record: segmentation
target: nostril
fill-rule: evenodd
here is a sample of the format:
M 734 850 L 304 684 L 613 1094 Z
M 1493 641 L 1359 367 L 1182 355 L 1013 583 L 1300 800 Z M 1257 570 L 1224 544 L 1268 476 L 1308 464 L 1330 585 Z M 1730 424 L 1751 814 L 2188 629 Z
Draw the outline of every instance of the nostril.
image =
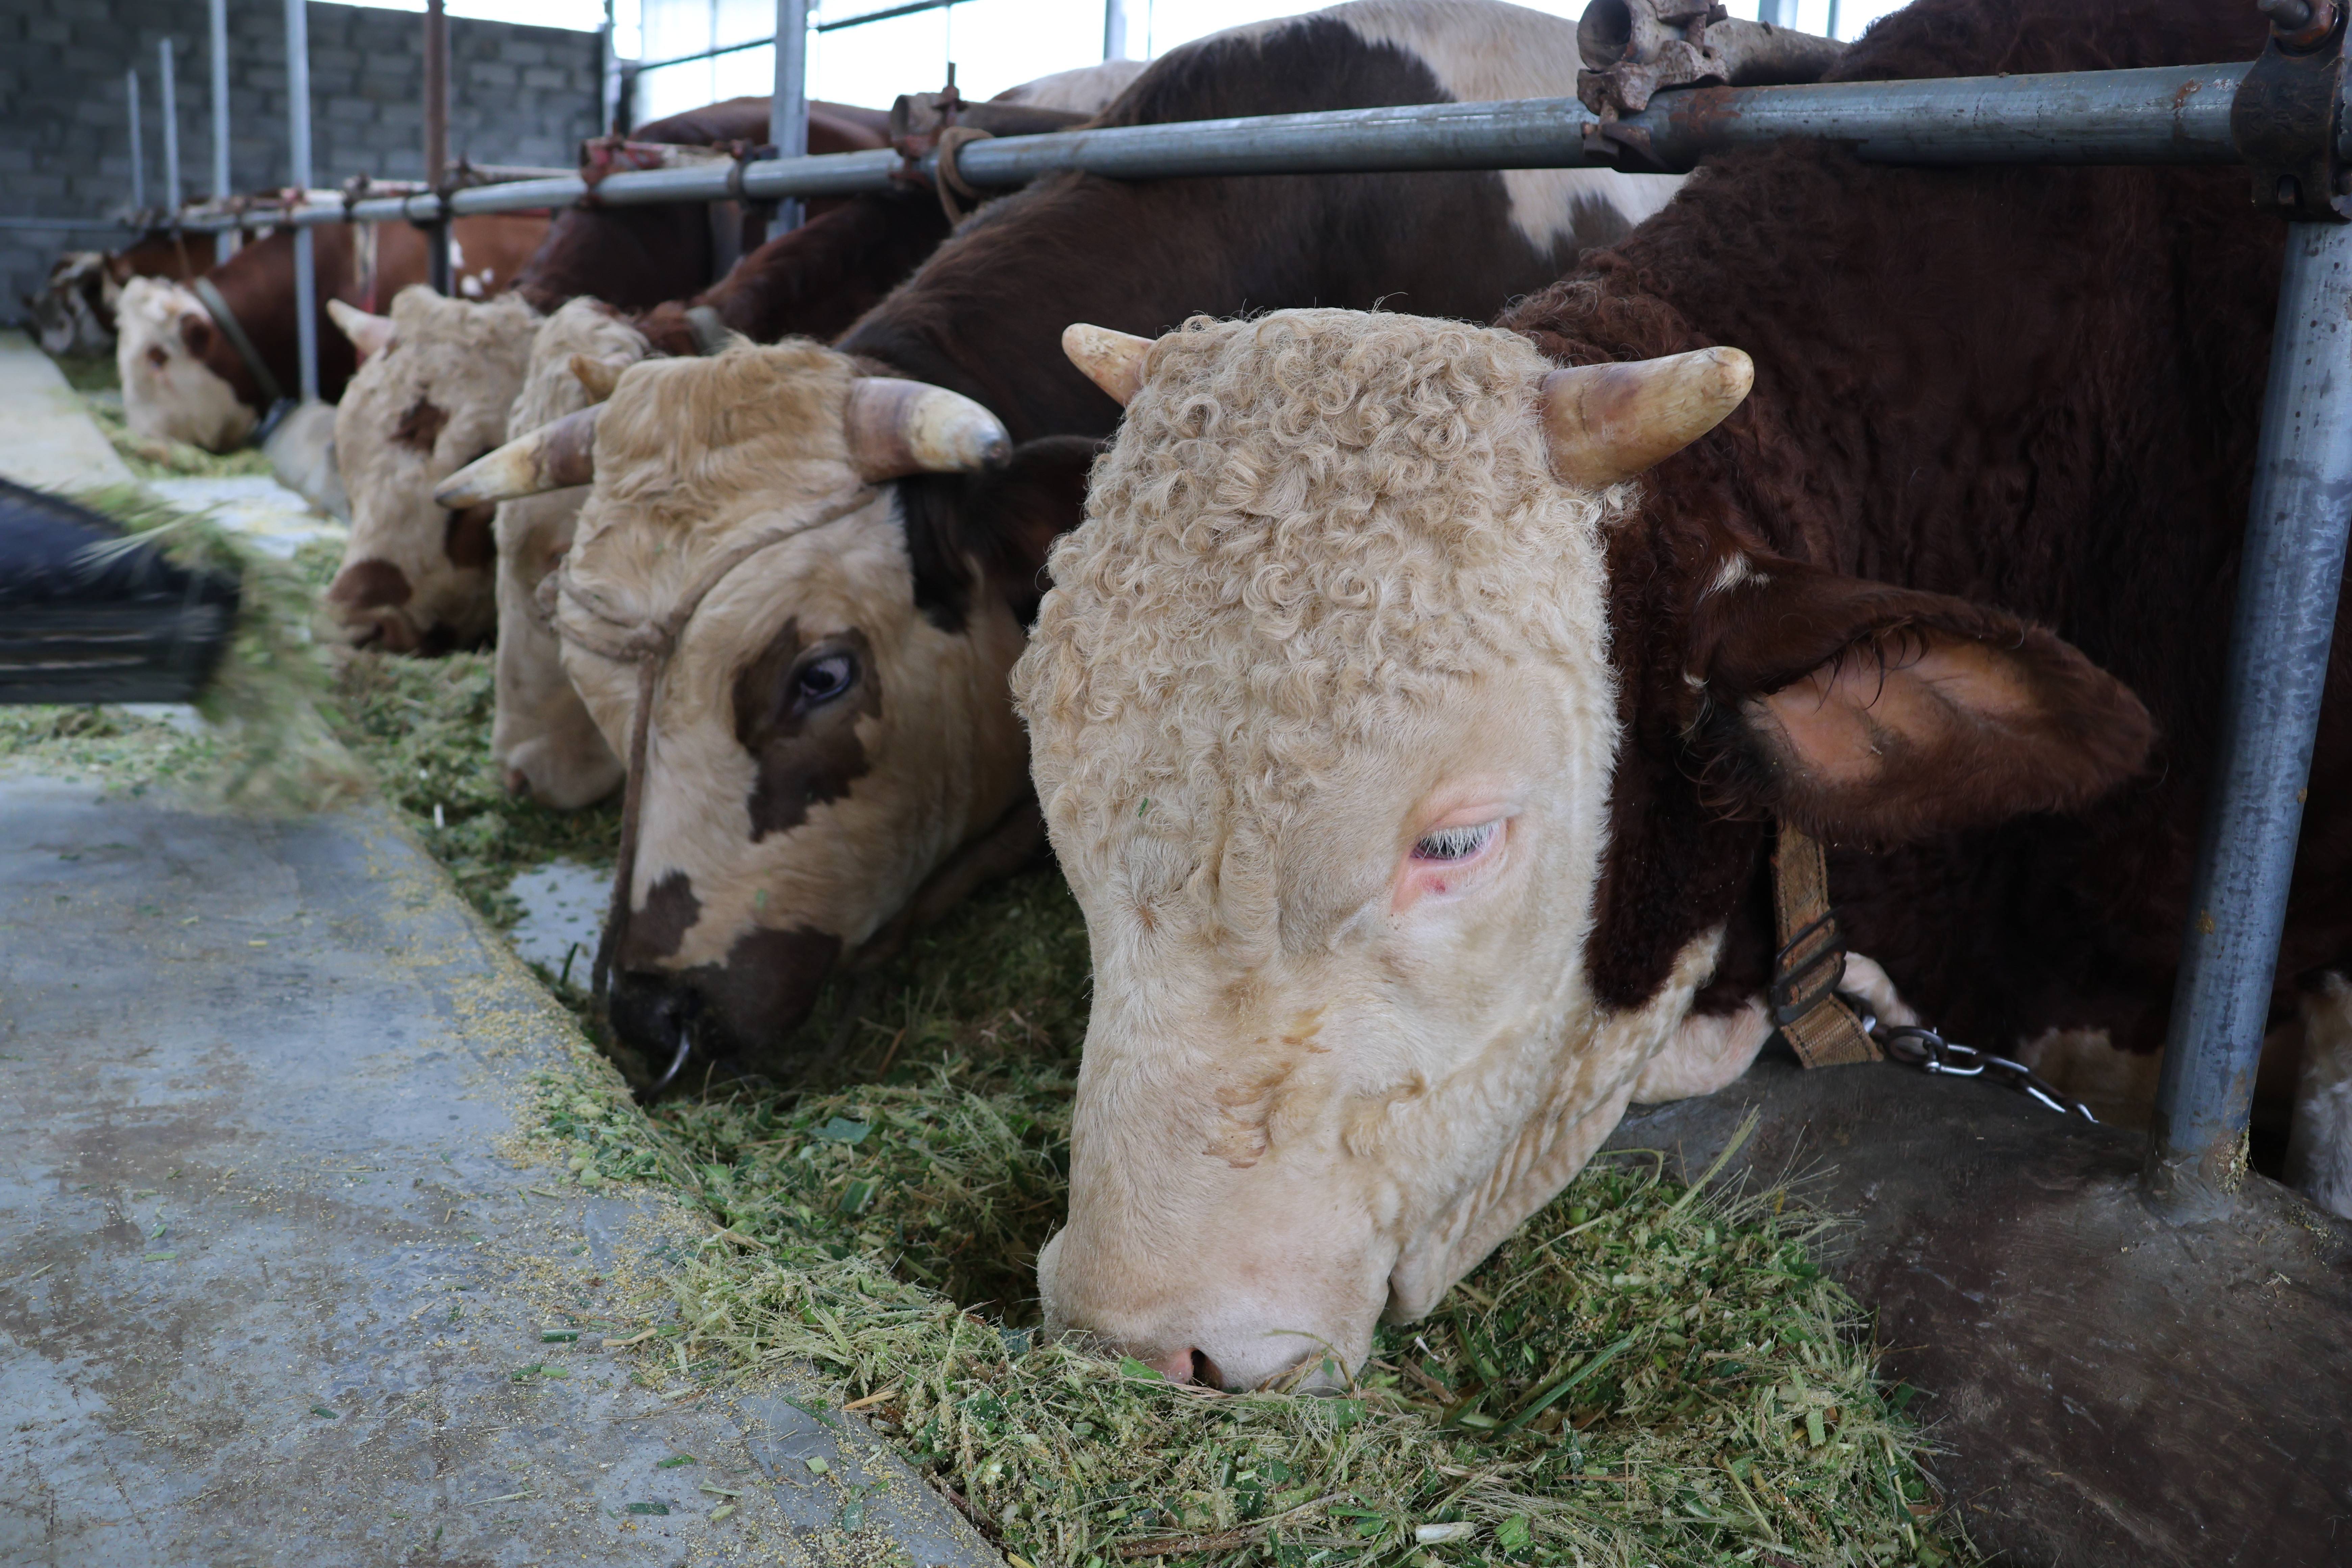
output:
M 1223 1373 L 1212 1358 L 1193 1348 L 1182 1347 L 1164 1353 L 1147 1363 L 1170 1382 L 1179 1384 L 1197 1384 L 1210 1388 L 1223 1387 Z
M 520 769 L 508 768 L 503 772 L 503 783 L 506 793 L 516 799 L 529 799 L 531 795 L 531 786 L 528 777 Z
M 1146 1363 L 1170 1382 L 1181 1384 L 1192 1382 L 1194 1373 L 1197 1352 L 1189 1346 L 1164 1352 Z

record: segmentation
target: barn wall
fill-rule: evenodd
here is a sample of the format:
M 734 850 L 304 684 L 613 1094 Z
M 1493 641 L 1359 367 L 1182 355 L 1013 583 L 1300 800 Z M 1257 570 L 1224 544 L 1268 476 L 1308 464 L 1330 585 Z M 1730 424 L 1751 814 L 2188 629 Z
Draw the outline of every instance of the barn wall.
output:
M 0 0 L 0 216 L 80 216 L 105 214 L 128 201 L 130 182 L 123 72 L 138 68 L 150 201 L 161 200 L 163 161 L 156 46 L 166 36 L 178 41 L 177 87 L 184 188 L 192 195 L 207 191 L 212 163 L 209 43 L 204 0 Z M 450 150 L 479 163 L 570 165 L 579 140 L 596 132 L 602 41 L 594 34 L 453 18 Z M 422 15 L 312 2 L 309 16 L 315 180 L 331 186 L 355 174 L 413 178 L 422 175 Z M 282 184 L 287 176 L 287 82 L 280 0 L 229 0 L 233 183 L 242 191 Z M 59 249 L 120 245 L 124 236 L 0 230 L 0 320 L 18 320 Z

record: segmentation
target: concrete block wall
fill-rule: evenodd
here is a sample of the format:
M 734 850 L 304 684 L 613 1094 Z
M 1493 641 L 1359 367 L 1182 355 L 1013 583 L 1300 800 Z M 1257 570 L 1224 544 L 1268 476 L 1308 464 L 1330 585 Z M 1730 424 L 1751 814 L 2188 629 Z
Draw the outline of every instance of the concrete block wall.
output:
M 130 195 L 124 71 L 139 69 L 148 197 L 160 202 L 163 189 L 158 40 L 174 39 L 183 190 L 193 195 L 209 192 L 213 154 L 208 15 L 205 0 L 0 0 L 0 216 L 97 217 L 122 206 Z M 603 43 L 595 34 L 452 18 L 451 152 L 478 163 L 570 166 L 580 140 L 597 132 Z M 334 185 L 353 174 L 410 179 L 422 176 L 422 15 L 313 1 L 309 6 L 314 180 Z M 281 0 L 228 0 L 232 184 L 240 191 L 273 187 L 287 181 L 287 78 Z M 128 241 L 122 233 L 0 230 L 0 321 L 16 321 L 61 249 L 113 247 Z

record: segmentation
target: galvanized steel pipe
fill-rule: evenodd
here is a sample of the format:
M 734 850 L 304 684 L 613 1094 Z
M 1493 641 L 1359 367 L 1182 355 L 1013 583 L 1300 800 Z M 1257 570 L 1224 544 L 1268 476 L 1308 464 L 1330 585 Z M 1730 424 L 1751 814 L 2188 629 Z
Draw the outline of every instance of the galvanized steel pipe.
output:
M 2264 1037 L 2352 521 L 2352 225 L 2290 225 L 2224 689 L 2226 694 L 2146 1170 L 2149 1195 L 2160 1207 L 2187 1219 L 2214 1212 L 2241 1171 L 2255 1077 Z
M 312 176 L 310 112 L 306 0 L 284 0 L 289 121 L 289 186 L 308 191 Z M 295 260 L 295 313 L 297 324 L 300 399 L 307 404 L 320 398 L 314 236 L 302 226 L 293 236 Z M 312 222 L 334 221 L 332 217 L 321 217 Z
M 163 174 L 163 198 L 166 208 L 176 210 L 182 202 L 183 195 L 177 117 L 174 48 L 173 39 L 159 39 L 160 106 Z
M 1708 153 L 1802 135 L 1845 141 L 1872 161 L 1936 163 L 2235 163 L 2229 130 L 2230 104 L 2248 67 L 2242 63 L 2201 68 L 1788 87 L 1679 89 L 1658 93 L 1648 110 L 1620 122 L 1623 136 L 1646 141 L 1662 167 L 1687 170 Z M 1120 178 L 1570 167 L 1588 164 L 1584 136 L 1596 117 L 1573 98 L 1425 105 L 1088 130 L 966 143 L 957 167 L 972 184 L 1011 186 L 1068 169 Z M 744 172 L 743 191 L 759 199 L 846 195 L 889 188 L 902 163 L 893 152 L 868 152 L 751 163 Z M 597 200 L 611 205 L 727 199 L 731 164 L 717 164 L 614 174 L 597 187 Z M 455 194 L 449 210 L 458 215 L 571 205 L 587 195 L 585 183 L 569 176 L 479 187 Z M 440 199 L 428 195 L 359 202 L 351 215 L 365 220 L 429 222 L 440 217 Z M 342 205 L 318 203 L 280 220 L 303 225 L 343 220 Z M 227 219 L 205 215 L 191 226 L 224 226 Z

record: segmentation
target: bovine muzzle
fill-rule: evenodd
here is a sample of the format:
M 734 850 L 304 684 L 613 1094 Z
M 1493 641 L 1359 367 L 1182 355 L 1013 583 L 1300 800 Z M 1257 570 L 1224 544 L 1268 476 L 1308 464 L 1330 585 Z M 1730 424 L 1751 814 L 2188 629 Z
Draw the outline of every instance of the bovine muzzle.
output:
M 811 930 L 761 931 L 749 932 L 733 944 L 725 962 L 681 970 L 621 968 L 613 976 L 606 1007 L 614 1036 L 645 1061 L 639 1094 L 648 1096 L 682 1086 L 698 1087 L 708 1073 L 722 1078 L 758 1076 L 787 1083 L 799 1081 L 822 1062 L 820 1051 L 795 1048 L 795 1036 L 807 1018 L 842 949 L 838 937 Z

